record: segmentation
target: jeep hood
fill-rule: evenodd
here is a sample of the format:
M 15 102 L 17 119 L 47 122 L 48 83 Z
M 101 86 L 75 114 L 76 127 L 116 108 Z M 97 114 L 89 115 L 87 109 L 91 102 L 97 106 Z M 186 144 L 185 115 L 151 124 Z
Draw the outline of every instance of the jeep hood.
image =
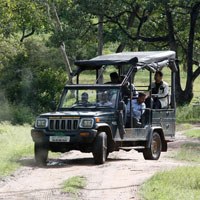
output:
M 114 114 L 114 112 L 97 111 L 92 111 L 94 112 L 90 111 L 89 112 L 87 111 L 64 111 L 60 112 L 52 112 L 41 114 L 40 117 L 53 117 L 68 116 L 73 116 L 71 117 L 78 116 L 89 117 L 93 117 L 109 115 Z

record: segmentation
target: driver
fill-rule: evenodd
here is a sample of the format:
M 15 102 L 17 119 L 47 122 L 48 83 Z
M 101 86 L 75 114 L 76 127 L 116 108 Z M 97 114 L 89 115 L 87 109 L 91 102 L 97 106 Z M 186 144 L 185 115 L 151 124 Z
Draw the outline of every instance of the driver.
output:
M 85 104 L 89 103 L 88 100 L 88 93 L 84 92 L 83 92 L 81 96 L 81 103 Z
M 101 101 L 99 102 L 99 106 L 112 106 L 112 102 L 109 101 L 107 92 L 103 92 L 101 96 Z

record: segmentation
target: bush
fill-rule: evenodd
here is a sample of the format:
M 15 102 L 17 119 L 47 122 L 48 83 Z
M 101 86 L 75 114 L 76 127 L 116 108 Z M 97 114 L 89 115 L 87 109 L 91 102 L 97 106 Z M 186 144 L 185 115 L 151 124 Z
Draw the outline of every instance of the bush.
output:
M 1 108 L 0 116 L 0 120 L 7 120 L 11 121 L 15 124 L 31 123 L 34 117 L 40 113 L 49 111 L 49 105 L 52 100 L 58 102 L 60 98 L 62 91 L 64 87 L 67 82 L 67 75 L 65 67 L 63 63 L 63 59 L 59 49 L 52 48 L 45 46 L 45 41 L 40 38 L 36 38 L 27 39 L 24 43 L 24 48 L 20 49 L 16 54 L 10 56 L 10 57 L 0 68 L 0 85 L 2 88 L 0 91 L 4 91 L 4 102 L 8 102 Z
M 187 105 L 183 106 L 177 107 L 176 114 L 176 122 L 179 123 L 198 122 L 200 121 L 199 115 L 200 117 L 200 105 L 198 106 L 190 105 Z
M 18 124 L 23 125 L 25 123 L 32 124 L 35 118 L 35 117 L 32 113 L 31 109 L 28 107 L 26 107 L 22 104 L 19 105 L 14 107 L 12 113 L 12 121 L 11 119 L 12 124 Z

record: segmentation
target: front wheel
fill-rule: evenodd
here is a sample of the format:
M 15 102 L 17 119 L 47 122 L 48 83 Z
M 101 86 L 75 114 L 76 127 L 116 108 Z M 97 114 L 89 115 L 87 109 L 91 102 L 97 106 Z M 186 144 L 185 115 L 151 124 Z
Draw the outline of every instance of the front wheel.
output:
M 45 166 L 47 161 L 48 155 L 48 149 L 46 147 L 39 143 L 35 143 L 34 148 L 34 152 L 36 164 L 40 166 Z
M 102 133 L 99 133 L 97 137 L 95 139 L 93 147 L 93 155 L 95 163 L 96 164 L 103 164 L 106 160 L 108 154 L 107 151 L 107 136 L 105 132 L 100 132 Z
M 158 160 L 160 156 L 162 147 L 162 144 L 160 136 L 157 132 L 153 132 L 152 138 L 150 146 L 150 148 L 146 148 L 143 152 L 143 155 L 146 160 Z

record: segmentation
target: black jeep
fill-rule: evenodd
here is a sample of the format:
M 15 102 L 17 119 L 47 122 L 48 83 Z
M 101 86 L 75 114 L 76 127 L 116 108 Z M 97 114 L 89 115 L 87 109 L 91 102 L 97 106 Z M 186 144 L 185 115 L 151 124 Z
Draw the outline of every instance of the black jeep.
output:
M 59 104 L 54 111 L 40 115 L 35 122 L 34 128 L 31 132 L 32 137 L 35 144 L 35 159 L 38 164 L 45 164 L 48 157 L 48 151 L 57 152 L 67 152 L 71 150 L 78 150 L 82 152 L 93 152 L 95 164 L 103 164 L 106 160 L 110 152 L 119 151 L 119 149 L 128 150 L 134 149 L 143 153 L 145 159 L 155 160 L 159 159 L 161 151 L 167 151 L 167 142 L 173 141 L 175 134 L 175 73 L 176 69 L 175 58 L 175 52 L 171 51 L 156 51 L 152 52 L 128 52 L 109 55 L 99 56 L 90 60 L 76 61 L 77 70 L 73 72 L 72 76 L 77 76 L 77 84 L 73 85 L 66 85 Z M 126 109 L 128 100 L 136 98 L 132 89 L 127 90 L 127 85 L 132 85 L 138 72 L 142 70 L 148 71 L 148 85 L 138 86 L 138 91 L 142 91 L 148 93 L 149 98 L 151 98 L 152 92 L 151 84 L 152 82 L 152 74 L 166 66 L 168 66 L 171 72 L 171 82 L 170 84 L 171 92 L 167 97 L 169 101 L 167 107 L 160 109 L 154 109 L 151 101 L 144 111 L 141 121 L 141 127 L 134 127 L 133 123 L 129 123 L 129 126 L 126 126 L 128 120 L 132 122 L 132 115 L 127 119 Z M 110 66 L 114 66 L 118 71 L 119 76 L 123 75 L 123 79 L 120 83 L 114 84 L 112 82 L 105 84 L 99 84 L 99 77 L 103 71 Z M 79 75 L 86 70 L 96 70 L 96 84 L 79 84 Z

